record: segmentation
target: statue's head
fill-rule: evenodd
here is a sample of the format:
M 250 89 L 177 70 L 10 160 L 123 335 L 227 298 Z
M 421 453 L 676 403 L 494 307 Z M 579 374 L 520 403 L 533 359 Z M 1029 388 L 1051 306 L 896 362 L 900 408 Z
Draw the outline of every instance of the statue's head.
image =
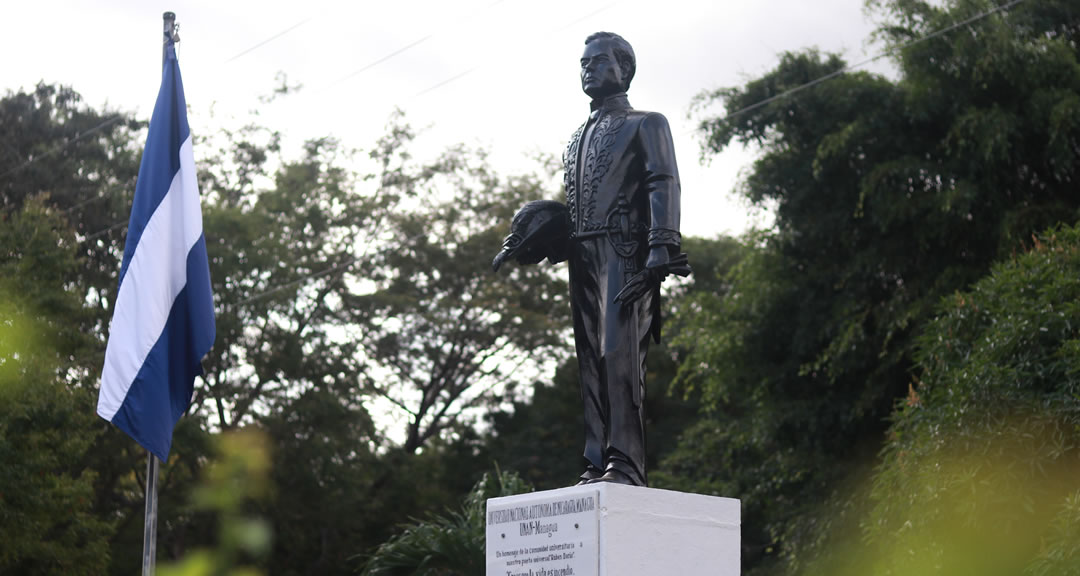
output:
M 581 79 L 583 91 L 594 99 L 600 99 L 621 92 L 627 91 L 636 70 L 636 59 L 632 48 L 629 43 L 617 34 L 606 32 L 597 32 L 587 37 L 585 41 L 586 47 L 581 59 Z

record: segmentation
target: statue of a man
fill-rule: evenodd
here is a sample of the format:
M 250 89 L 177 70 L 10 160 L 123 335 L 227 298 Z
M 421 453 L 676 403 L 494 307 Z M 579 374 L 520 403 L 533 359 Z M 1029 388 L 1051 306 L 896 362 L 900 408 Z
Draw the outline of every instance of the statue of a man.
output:
M 662 114 L 631 109 L 626 93 L 637 67 L 632 47 L 617 34 L 601 32 L 588 36 L 580 63 L 582 89 L 592 100 L 590 117 L 573 135 L 564 155 L 566 207 L 546 200 L 527 204 L 515 219 L 502 251 L 492 264 L 497 269 L 504 259 L 513 256 L 523 263 L 534 263 L 546 257 L 553 262 L 568 260 L 574 332 L 584 407 L 586 468 L 579 483 L 606 482 L 647 486 L 645 463 L 644 398 L 645 359 L 650 338 L 660 339 L 659 285 L 669 273 L 686 276 L 690 272 L 685 255 L 680 253 L 680 185 L 669 124 Z
M 637 69 L 633 48 L 617 34 L 601 32 L 588 36 L 580 63 L 581 88 L 591 99 L 589 118 L 573 135 L 564 156 L 564 180 L 571 223 L 571 239 L 568 250 L 573 321 L 585 415 L 585 458 L 587 462 L 581 481 L 646 485 L 644 415 L 645 360 L 650 337 L 659 339 L 659 285 L 680 252 L 680 184 L 669 124 L 662 114 L 631 109 L 626 93 Z

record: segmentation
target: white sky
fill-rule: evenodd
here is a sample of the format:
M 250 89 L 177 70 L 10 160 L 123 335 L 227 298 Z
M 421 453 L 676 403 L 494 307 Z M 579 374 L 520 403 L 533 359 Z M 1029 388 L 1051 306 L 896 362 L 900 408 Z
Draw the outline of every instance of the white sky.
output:
M 866 42 L 873 26 L 863 12 L 863 0 L 669 0 L 662 2 L 639 0 L 441 0 L 310 0 L 303 2 L 232 0 L 40 0 L 36 2 L 6 2 L 0 20 L 0 91 L 30 89 L 40 80 L 71 85 L 95 108 L 105 104 L 149 118 L 160 81 L 161 13 L 176 11 L 182 40 L 178 48 L 193 132 L 211 133 L 220 121 L 233 126 L 259 108 L 259 123 L 282 132 L 287 149 L 294 150 L 307 138 L 333 135 L 350 147 L 367 148 L 379 137 L 394 107 L 401 107 L 414 127 L 426 127 L 420 155 L 460 142 L 486 147 L 499 174 L 531 169 L 528 157 L 538 152 L 561 154 L 568 138 L 588 113 L 588 99 L 579 89 L 578 62 L 586 35 L 599 29 L 619 33 L 634 46 L 639 66 L 629 94 L 633 107 L 665 113 L 672 125 L 683 185 L 683 233 L 701 236 L 742 232 L 749 223 L 746 207 L 731 194 L 739 173 L 754 159 L 751 152 L 734 147 L 702 167 L 688 109 L 691 98 L 703 89 L 737 85 L 772 68 L 781 52 L 814 46 L 843 54 L 852 63 L 878 51 Z M 290 84 L 304 84 L 300 93 L 263 105 L 257 98 L 272 91 L 278 71 L 286 73 Z M 346 78 L 366 65 L 430 35 L 425 41 L 367 70 Z M 240 53 L 296 25 L 292 30 L 238 58 Z M 887 63 L 872 69 L 887 73 Z

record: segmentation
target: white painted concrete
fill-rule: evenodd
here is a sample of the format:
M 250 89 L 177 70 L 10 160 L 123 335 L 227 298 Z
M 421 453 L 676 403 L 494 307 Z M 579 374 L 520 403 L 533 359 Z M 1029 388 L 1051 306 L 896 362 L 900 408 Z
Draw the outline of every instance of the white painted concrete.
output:
M 737 576 L 740 572 L 740 505 L 739 500 L 661 490 L 602 483 L 488 500 L 487 576 Z M 595 498 L 595 507 L 588 503 Z

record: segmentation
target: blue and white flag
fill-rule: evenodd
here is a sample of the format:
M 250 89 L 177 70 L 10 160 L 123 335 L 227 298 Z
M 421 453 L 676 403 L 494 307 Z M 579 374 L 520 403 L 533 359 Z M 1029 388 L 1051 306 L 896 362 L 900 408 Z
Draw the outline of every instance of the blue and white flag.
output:
M 170 450 L 173 428 L 190 405 L 194 378 L 202 373 L 200 362 L 215 340 L 215 325 L 210 278 L 190 132 L 186 116 L 186 103 L 172 39 L 167 42 L 162 82 L 153 114 L 137 181 L 104 364 L 97 413 L 121 429 L 162 461 L 166 461 Z

